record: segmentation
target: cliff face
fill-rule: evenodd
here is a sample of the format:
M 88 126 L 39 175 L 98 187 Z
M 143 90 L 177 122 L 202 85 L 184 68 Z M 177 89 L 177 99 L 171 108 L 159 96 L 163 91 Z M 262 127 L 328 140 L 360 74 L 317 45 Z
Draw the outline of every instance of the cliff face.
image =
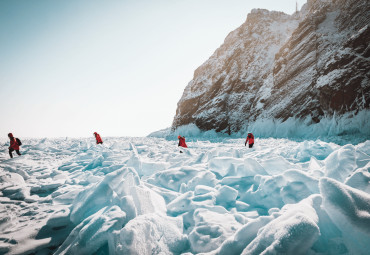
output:
M 237 132 L 259 119 L 276 119 L 284 121 L 291 117 L 299 119 L 310 119 L 310 123 L 318 123 L 324 117 L 352 112 L 356 114 L 360 110 L 370 108 L 370 3 L 363 0 L 334 0 L 330 1 L 310 0 L 300 12 L 292 15 L 264 10 L 254 10 L 249 14 L 245 23 L 227 36 L 223 45 L 201 66 L 194 73 L 194 78 L 187 86 L 179 103 L 173 123 L 173 129 L 193 122 L 202 130 L 215 130 L 219 132 Z

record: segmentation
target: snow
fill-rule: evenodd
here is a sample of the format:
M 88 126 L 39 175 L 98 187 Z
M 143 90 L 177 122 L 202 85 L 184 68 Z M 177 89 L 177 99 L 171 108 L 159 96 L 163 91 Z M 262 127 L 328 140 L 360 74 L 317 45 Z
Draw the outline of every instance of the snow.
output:
M 252 149 L 244 146 L 245 138 L 217 136 L 212 132 L 203 133 L 193 125 L 180 129 L 186 137 L 189 148 L 180 153 L 177 145 L 176 134 L 169 130 L 156 134 L 165 135 L 167 139 L 154 137 L 134 138 L 106 138 L 103 145 L 95 145 L 93 139 L 23 139 L 22 156 L 9 159 L 6 148 L 0 153 L 0 254 L 211 254 L 366 254 L 370 247 L 370 140 L 355 144 L 341 144 L 319 140 L 298 140 L 263 138 L 256 136 L 255 145 Z
M 370 226 L 370 194 L 365 192 L 348 186 L 329 178 L 322 178 L 320 181 L 320 188 L 324 201 L 324 205 L 330 217 L 340 230 L 343 236 L 343 241 L 348 250 L 353 254 L 366 254 L 369 250 Z
M 182 217 L 171 217 L 155 214 L 146 214 L 137 217 L 131 221 L 117 233 L 115 233 L 115 238 L 113 242 L 110 246 L 112 253 L 119 254 L 178 254 L 187 248 L 187 237 L 182 234 Z
M 274 219 L 259 230 L 256 237 L 243 251 L 242 254 L 301 254 L 308 251 L 317 239 L 319 235 L 318 217 L 315 210 L 310 204 L 306 204 L 307 201 L 304 200 L 297 204 L 284 206 L 279 213 L 273 213 Z M 309 198 L 305 200 L 311 200 Z
M 342 78 L 340 77 L 348 71 L 344 69 L 336 69 L 327 74 L 319 77 L 317 80 L 317 84 L 316 85 L 318 88 L 323 87 L 326 85 L 332 85 L 337 79 Z

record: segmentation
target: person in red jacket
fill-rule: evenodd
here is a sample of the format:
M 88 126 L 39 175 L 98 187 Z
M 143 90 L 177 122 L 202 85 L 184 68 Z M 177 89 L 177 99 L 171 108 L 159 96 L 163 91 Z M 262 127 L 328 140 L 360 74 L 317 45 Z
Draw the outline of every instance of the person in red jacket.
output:
M 16 152 L 20 157 L 21 153 L 19 151 L 20 148 L 18 143 L 16 139 L 16 137 L 15 139 L 12 133 L 9 133 L 8 136 L 10 140 L 9 153 L 10 157 L 13 158 L 12 152 L 15 151 L 16 151 Z
M 249 148 L 252 148 L 254 144 L 254 137 L 252 133 L 248 133 L 247 138 L 245 142 L 245 147 L 248 141 L 249 143 Z
M 100 136 L 97 132 L 94 132 L 94 133 L 96 140 L 96 144 L 102 144 L 103 142 Z
M 185 137 L 184 136 L 180 136 L 179 134 L 178 138 L 179 140 L 178 147 L 182 147 L 187 148 L 186 142 L 185 141 Z M 181 149 L 180 152 L 181 153 L 182 153 Z

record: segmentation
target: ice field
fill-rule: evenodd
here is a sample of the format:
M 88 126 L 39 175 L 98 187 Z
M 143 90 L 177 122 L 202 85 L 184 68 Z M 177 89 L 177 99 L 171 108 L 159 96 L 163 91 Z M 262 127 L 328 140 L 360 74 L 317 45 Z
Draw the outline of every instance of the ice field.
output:
M 244 139 L 186 140 L 189 148 L 180 154 L 175 139 L 146 138 L 106 138 L 103 145 L 96 145 L 93 139 L 23 139 L 22 156 L 9 159 L 7 144 L 3 139 L 0 160 L 0 254 L 200 254 L 370 254 L 370 140 L 354 145 L 342 145 L 320 141 L 293 141 L 285 139 L 256 139 L 254 148 L 250 149 L 244 146 Z

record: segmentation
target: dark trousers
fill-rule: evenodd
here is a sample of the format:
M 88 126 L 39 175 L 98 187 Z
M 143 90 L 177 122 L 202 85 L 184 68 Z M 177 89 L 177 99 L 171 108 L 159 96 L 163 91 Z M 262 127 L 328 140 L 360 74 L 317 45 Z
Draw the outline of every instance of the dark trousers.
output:
M 249 148 L 252 148 L 254 144 L 254 143 L 250 144 L 249 143 Z
M 13 158 L 12 151 L 13 153 L 14 149 L 12 148 L 9 149 L 9 154 L 11 158 Z M 17 154 L 20 156 L 22 154 L 18 151 L 20 150 L 15 150 Z

